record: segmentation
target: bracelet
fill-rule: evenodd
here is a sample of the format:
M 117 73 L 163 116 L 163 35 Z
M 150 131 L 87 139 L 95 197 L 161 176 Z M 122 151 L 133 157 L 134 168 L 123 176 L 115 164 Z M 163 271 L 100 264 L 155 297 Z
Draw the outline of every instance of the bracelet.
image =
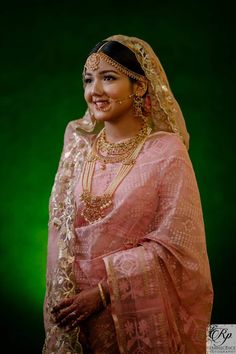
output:
M 101 283 L 98 283 L 98 286 L 99 290 L 103 305 L 105 308 L 107 305 L 106 298 L 105 297 Z

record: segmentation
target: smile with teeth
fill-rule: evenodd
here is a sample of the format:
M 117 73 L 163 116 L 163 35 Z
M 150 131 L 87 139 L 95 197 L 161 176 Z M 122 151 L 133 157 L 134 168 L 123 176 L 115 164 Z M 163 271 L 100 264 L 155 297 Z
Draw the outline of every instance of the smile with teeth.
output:
M 110 100 L 96 100 L 98 101 L 94 101 L 93 103 L 96 109 L 101 111 L 105 112 L 109 110 L 110 110 L 111 106 L 111 104 Z

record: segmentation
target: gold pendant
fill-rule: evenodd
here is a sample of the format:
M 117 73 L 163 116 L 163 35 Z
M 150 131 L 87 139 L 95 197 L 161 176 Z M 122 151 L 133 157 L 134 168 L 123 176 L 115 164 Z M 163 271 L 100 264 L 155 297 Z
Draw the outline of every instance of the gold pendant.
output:
M 88 223 L 91 224 L 97 221 L 102 219 L 104 216 L 103 210 L 109 207 L 112 203 L 112 199 L 110 195 L 92 196 L 88 191 L 87 193 L 86 191 L 81 194 L 80 198 L 84 203 L 85 205 L 83 209 L 81 214 Z

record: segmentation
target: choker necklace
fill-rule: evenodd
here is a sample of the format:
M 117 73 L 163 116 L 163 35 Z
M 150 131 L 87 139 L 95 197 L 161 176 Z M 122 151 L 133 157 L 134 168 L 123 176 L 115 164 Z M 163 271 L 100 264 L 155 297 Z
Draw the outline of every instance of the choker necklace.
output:
M 106 152 L 108 156 L 109 155 L 123 154 L 124 153 L 128 150 L 130 151 L 138 142 L 142 140 L 147 131 L 148 125 L 144 123 L 138 133 L 134 136 L 130 138 L 125 141 L 116 143 L 111 143 L 106 140 L 106 137 L 105 128 L 102 130 L 100 135 L 97 141 L 98 149 L 101 152 Z
M 105 129 L 102 130 L 98 136 L 92 148 L 94 154 L 101 165 L 101 169 L 105 169 L 107 163 L 116 163 L 124 161 L 129 155 L 132 151 L 146 136 L 149 128 L 147 124 L 143 124 L 143 125 L 139 131 L 135 136 L 130 138 L 126 141 L 121 142 L 117 143 L 111 143 L 107 142 L 105 133 Z
M 127 151 L 129 152 L 119 155 L 114 155 L 122 160 L 114 161 L 113 159 L 109 159 L 114 157 L 111 155 L 104 156 L 98 155 L 97 146 L 102 132 L 98 135 L 89 154 L 85 161 L 82 173 L 82 187 L 83 191 L 80 196 L 80 200 L 84 202 L 84 206 L 81 214 L 88 223 L 91 224 L 97 221 L 102 219 L 104 216 L 104 209 L 105 209 L 112 205 L 112 197 L 115 191 L 119 185 L 130 171 L 135 163 L 136 159 L 152 129 L 150 127 L 146 126 L 145 130 L 141 133 L 142 128 L 139 133 L 133 138 L 136 142 L 134 146 Z M 106 189 L 102 195 L 92 195 L 91 190 L 92 182 L 92 178 L 94 173 L 96 161 L 99 161 L 105 164 L 108 163 L 118 162 L 122 162 L 121 166 L 118 169 L 117 173 L 114 178 Z M 117 144 L 123 144 L 122 142 Z

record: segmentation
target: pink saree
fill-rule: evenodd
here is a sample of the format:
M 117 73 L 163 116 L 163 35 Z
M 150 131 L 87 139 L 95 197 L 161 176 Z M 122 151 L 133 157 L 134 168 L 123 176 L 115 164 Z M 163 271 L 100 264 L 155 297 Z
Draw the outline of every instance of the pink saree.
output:
M 213 298 L 213 293 L 206 244 L 201 204 L 196 179 L 188 153 L 189 137 L 181 110 L 171 91 L 166 75 L 159 60 L 150 46 L 144 41 L 134 37 L 116 35 L 107 39 L 117 41 L 125 45 L 133 51 L 144 72 L 148 82 L 147 93 L 151 100 L 150 124 L 154 132 L 147 139 L 132 169 L 115 191 L 113 198 L 113 205 L 107 210 L 103 219 L 89 226 L 81 216 L 82 206 L 80 199 L 81 187 L 80 177 L 83 165 L 95 135 L 90 133 L 97 129 L 88 109 L 83 118 L 69 123 L 65 135 L 64 147 L 50 200 L 50 210 L 46 292 L 44 312 L 46 337 L 43 354 L 201 354 L 206 353 L 206 330 L 210 320 Z M 55 305 L 79 291 L 95 286 L 103 279 L 107 279 L 109 287 L 111 303 L 102 311 L 83 322 L 81 327 L 67 333 L 58 327 L 52 320 L 50 312 Z M 101 170 L 97 161 L 93 180 L 92 193 L 101 195 L 113 178 L 120 164 L 108 164 L 105 170 Z M 87 343 L 90 349 L 86 349 Z
M 74 192 L 76 207 L 76 215 L 74 223 L 74 237 L 75 235 L 73 269 L 77 292 L 96 285 L 105 277 L 109 284 L 111 303 L 105 310 L 85 321 L 80 328 L 91 348 L 90 353 L 116 354 L 120 353 L 139 354 L 171 354 L 175 353 L 194 354 L 204 354 L 206 350 L 206 329 L 210 320 L 213 294 L 205 238 L 201 204 L 197 185 L 192 165 L 185 147 L 177 135 L 173 133 L 157 132 L 148 138 L 133 168 L 114 194 L 113 205 L 102 220 L 88 226 L 81 215 L 82 205 L 79 198 L 81 191 L 81 180 L 75 184 Z M 106 170 L 101 170 L 97 162 L 91 191 L 95 194 L 101 194 L 113 178 L 119 164 L 108 164 Z M 51 231 L 49 242 L 48 273 L 52 272 L 51 268 L 55 262 L 55 240 L 50 239 L 56 235 Z M 76 353 L 60 350 L 61 354 Z

